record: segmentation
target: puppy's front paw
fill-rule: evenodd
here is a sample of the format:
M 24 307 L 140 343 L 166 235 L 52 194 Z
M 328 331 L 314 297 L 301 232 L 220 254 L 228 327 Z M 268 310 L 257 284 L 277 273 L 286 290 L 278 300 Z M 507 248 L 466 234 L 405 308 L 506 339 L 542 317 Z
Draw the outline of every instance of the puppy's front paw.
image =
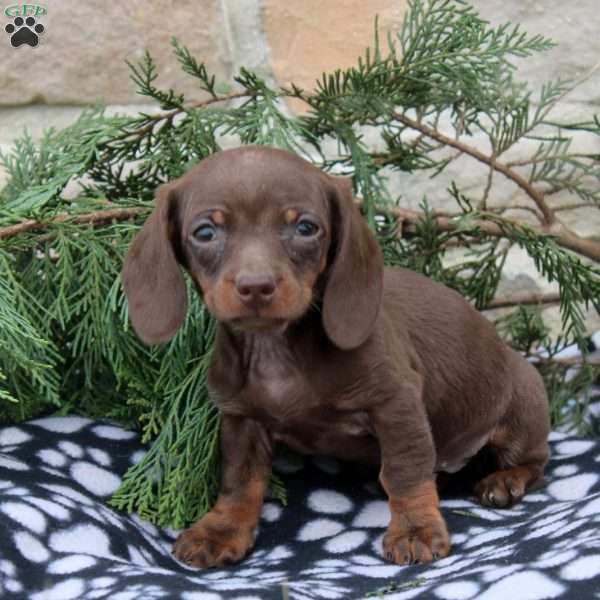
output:
M 403 529 L 390 525 L 383 539 L 383 549 L 386 560 L 401 565 L 426 563 L 447 556 L 450 550 L 450 539 L 444 521 L 440 518 L 439 522 L 424 525 L 416 529 Z
M 389 494 L 391 520 L 383 540 L 384 557 L 389 561 L 400 565 L 424 563 L 447 556 L 450 550 L 450 540 L 445 522 L 439 510 L 439 500 L 434 480 L 426 480 L 402 494 Z M 386 481 L 382 476 L 382 482 L 385 489 L 390 489 Z
M 193 526 L 183 531 L 176 540 L 173 549 L 173 553 L 176 558 L 192 567 L 201 568 L 219 567 L 235 563 L 241 560 L 247 553 L 254 541 L 254 532 L 251 528 L 235 526 L 225 515 L 209 512 Z
M 533 468 L 529 466 L 518 466 L 508 469 L 495 472 L 481 480 L 475 487 L 474 492 L 476 498 L 483 506 L 492 506 L 502 508 L 511 506 L 521 500 L 524 495 L 527 488 L 535 484 L 540 477 L 539 473 Z

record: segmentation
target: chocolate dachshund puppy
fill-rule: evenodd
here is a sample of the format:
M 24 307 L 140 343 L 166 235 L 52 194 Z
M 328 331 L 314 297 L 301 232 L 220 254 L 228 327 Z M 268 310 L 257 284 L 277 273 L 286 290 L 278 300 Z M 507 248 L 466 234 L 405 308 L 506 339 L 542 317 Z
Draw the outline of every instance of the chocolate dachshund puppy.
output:
M 454 473 L 485 451 L 490 467 L 473 488 L 481 504 L 502 507 L 518 502 L 529 487 L 541 480 L 548 457 L 549 409 L 544 387 L 536 369 L 499 339 L 493 326 L 459 294 L 412 271 L 384 267 L 379 245 L 355 205 L 349 180 L 329 176 L 292 153 L 263 147 L 245 147 L 213 154 L 176 181 L 159 187 L 156 208 L 134 241 L 126 257 L 122 275 L 134 329 L 142 340 L 150 345 L 170 340 L 182 323 L 186 312 L 186 290 L 182 268 L 190 275 L 219 324 L 208 379 L 209 393 L 221 412 L 222 482 L 215 508 L 179 536 L 173 549 L 177 558 L 195 567 L 214 567 L 239 561 L 251 549 L 269 480 L 274 444 L 279 441 L 298 451 L 379 464 L 380 481 L 389 499 L 391 519 L 383 540 L 384 557 L 398 564 L 425 562 L 448 555 L 451 541 L 440 509 L 435 479 L 439 472 Z

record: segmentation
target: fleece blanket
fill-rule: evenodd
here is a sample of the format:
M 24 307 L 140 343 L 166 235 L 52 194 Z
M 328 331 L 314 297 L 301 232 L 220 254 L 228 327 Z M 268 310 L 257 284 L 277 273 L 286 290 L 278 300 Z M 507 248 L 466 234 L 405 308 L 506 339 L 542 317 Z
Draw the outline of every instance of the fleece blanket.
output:
M 288 487 L 289 503 L 286 508 L 271 498 L 265 503 L 257 542 L 250 556 L 237 566 L 199 572 L 176 562 L 169 551 L 177 532 L 158 528 L 138 518 L 110 509 L 105 503 L 127 468 L 145 452 L 136 435 L 112 424 L 73 416 L 43 419 L 0 429 L 0 596 L 3 600 L 172 599 L 195 600 L 290 600 L 381 598 L 392 600 L 419 598 L 498 600 L 581 599 L 600 597 L 600 442 L 558 432 L 551 434 L 552 453 L 547 486 L 528 495 L 523 503 L 505 511 L 480 507 L 465 496 L 444 498 L 441 505 L 452 536 L 453 548 L 450 556 L 427 566 L 396 566 L 383 561 L 380 543 L 390 514 L 374 473 L 364 473 L 328 458 L 279 457 L 276 467 Z

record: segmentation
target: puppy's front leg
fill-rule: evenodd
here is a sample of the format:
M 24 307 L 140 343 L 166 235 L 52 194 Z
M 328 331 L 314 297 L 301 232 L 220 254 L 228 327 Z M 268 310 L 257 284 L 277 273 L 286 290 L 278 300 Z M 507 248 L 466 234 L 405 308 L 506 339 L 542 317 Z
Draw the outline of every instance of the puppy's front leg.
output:
M 399 564 L 422 563 L 446 556 L 450 549 L 450 540 L 445 522 L 439 510 L 439 502 L 434 477 L 435 451 L 432 437 L 424 408 L 420 401 L 420 385 L 415 381 L 414 385 L 407 384 L 401 385 L 401 396 L 380 404 L 370 415 L 381 448 L 381 462 L 380 481 L 388 496 L 391 515 L 391 520 L 383 540 L 384 555 L 387 560 Z
M 173 553 L 179 560 L 195 567 L 206 568 L 235 563 L 244 557 L 253 544 L 271 469 L 272 455 L 272 442 L 267 432 L 258 422 L 248 419 L 223 415 L 221 423 L 221 487 L 219 496 L 213 509 L 192 526 L 181 533 L 175 543 Z

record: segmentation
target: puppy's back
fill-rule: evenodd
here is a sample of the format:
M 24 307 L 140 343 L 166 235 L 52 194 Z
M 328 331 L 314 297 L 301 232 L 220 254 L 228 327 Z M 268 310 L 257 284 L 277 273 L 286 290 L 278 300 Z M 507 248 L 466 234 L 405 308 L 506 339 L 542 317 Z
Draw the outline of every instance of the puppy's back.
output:
M 513 383 L 510 376 L 512 352 L 498 336 L 493 325 L 455 291 L 420 274 L 399 267 L 386 267 L 384 274 L 384 294 L 380 321 L 384 331 L 390 355 L 400 353 L 402 361 L 408 359 L 409 366 L 423 375 L 423 398 L 434 430 L 444 428 L 443 422 L 450 419 L 457 428 L 490 413 L 502 414 L 510 397 Z
M 384 293 L 382 309 L 390 318 L 393 325 L 406 331 L 414 342 L 423 350 L 433 351 L 436 347 L 445 348 L 447 353 L 452 347 L 455 351 L 461 348 L 472 355 L 474 349 L 486 347 L 491 350 L 505 347 L 504 343 L 500 340 L 493 325 L 484 317 L 463 297 L 459 293 L 444 285 L 422 275 L 400 267 L 386 267 L 384 271 Z

